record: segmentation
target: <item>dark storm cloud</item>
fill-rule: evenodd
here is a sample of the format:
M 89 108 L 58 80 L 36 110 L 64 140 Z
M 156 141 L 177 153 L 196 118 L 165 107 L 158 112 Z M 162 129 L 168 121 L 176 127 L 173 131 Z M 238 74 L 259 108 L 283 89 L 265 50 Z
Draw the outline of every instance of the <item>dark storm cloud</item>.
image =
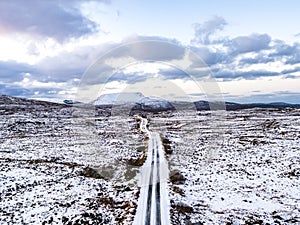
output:
M 0 30 L 9 33 L 27 33 L 29 34 L 47 37 L 51 37 L 61 42 L 67 39 L 75 37 L 75 38 L 92 33 L 97 29 L 97 25 L 93 22 L 83 16 L 80 12 L 77 7 L 82 0 L 70 1 L 50 0 L 52 1 L 28 0 L 24 1 L 20 0 L 11 0 L 7 1 L 0 1 Z

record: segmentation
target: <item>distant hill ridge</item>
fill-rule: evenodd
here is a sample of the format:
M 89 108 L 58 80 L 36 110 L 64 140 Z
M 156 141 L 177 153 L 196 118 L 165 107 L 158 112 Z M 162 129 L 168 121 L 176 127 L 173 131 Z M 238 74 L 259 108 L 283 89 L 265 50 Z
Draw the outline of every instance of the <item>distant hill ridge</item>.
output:
M 99 107 L 105 105 L 120 105 L 124 104 L 124 105 L 128 104 L 133 105 L 133 109 L 150 110 L 172 110 L 176 109 L 175 105 L 185 105 L 189 108 L 189 104 L 186 102 L 176 102 L 159 99 L 155 98 L 145 97 L 142 93 L 138 92 L 126 92 L 122 93 L 118 93 L 108 94 L 102 95 L 91 103 Z M 231 102 L 217 103 L 200 100 L 193 102 L 194 105 L 197 110 L 223 109 L 230 110 L 246 109 L 255 108 L 273 108 L 277 109 L 288 108 L 300 108 L 300 104 L 291 104 L 282 102 L 264 103 L 248 103 L 244 104 Z
M 192 103 L 182 102 L 174 102 L 156 98 L 145 97 L 144 95 L 138 92 L 129 92 L 120 94 L 116 93 L 112 94 L 107 94 L 99 97 L 95 100 L 87 104 L 71 100 L 66 100 L 63 102 L 67 105 L 81 106 L 84 107 L 85 105 L 89 106 L 93 105 L 100 108 L 103 106 L 105 108 L 113 107 L 115 105 L 125 105 L 132 107 L 132 110 L 152 111 L 156 111 L 175 110 L 177 105 L 185 105 L 187 106 L 194 105 L 197 110 L 224 109 L 224 105 L 227 110 L 237 110 L 241 109 L 262 108 L 266 109 L 269 108 L 277 109 L 292 108 L 296 108 L 300 109 L 300 104 L 291 104 L 282 102 L 264 103 L 249 103 L 243 104 L 231 102 L 219 103 L 210 102 L 201 100 L 202 101 L 196 101 Z M 13 106 L 17 108 L 21 105 L 28 107 L 34 107 L 34 105 L 43 105 L 45 108 L 47 105 L 58 106 L 63 106 L 63 104 L 37 100 L 15 97 L 0 94 L 0 108 L 7 106 Z

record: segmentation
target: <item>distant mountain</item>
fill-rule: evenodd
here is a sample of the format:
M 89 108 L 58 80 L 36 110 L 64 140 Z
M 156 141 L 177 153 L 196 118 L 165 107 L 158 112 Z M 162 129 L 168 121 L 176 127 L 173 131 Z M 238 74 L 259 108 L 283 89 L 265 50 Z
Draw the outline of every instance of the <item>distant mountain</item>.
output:
M 114 107 L 129 107 L 133 110 L 152 111 L 162 111 L 175 109 L 169 101 L 160 99 L 154 98 L 145 97 L 142 93 L 138 92 L 125 92 L 123 93 L 119 93 L 105 94 L 100 96 L 95 100 L 91 102 L 91 103 L 97 107 L 101 108 L 109 106 Z
M 145 97 L 142 93 L 138 92 L 124 92 L 122 93 L 117 93 L 105 94 L 98 97 L 98 98 L 91 102 L 92 104 L 96 106 L 111 105 L 117 105 L 130 104 L 138 102 Z
M 195 109 L 190 105 L 193 104 L 197 110 L 234 110 L 256 108 L 274 108 L 278 109 L 289 108 L 300 108 L 300 104 L 290 104 L 282 102 L 266 103 L 251 103 L 243 104 L 231 102 L 226 102 L 224 103 L 220 102 L 196 101 L 192 103 L 182 102 L 173 102 L 165 100 L 155 98 L 145 97 L 142 93 L 138 92 L 126 92 L 122 93 L 115 93 L 102 95 L 95 100 L 90 103 L 98 107 L 114 107 L 118 106 L 129 107 L 133 110 L 150 111 L 157 111 L 174 110 L 178 107 L 181 109 Z
M 261 108 L 271 108 L 275 109 L 294 108 L 300 108 L 300 104 L 291 104 L 282 102 L 266 103 L 249 103 L 243 104 L 230 102 L 220 103 L 210 103 L 207 101 L 198 101 L 194 102 L 195 105 L 197 110 L 204 110 L 217 109 L 236 110 L 242 109 Z
M 94 101 L 90 103 L 82 103 L 70 100 L 65 100 L 63 104 L 56 103 L 38 100 L 15 97 L 0 94 L 0 112 L 4 113 L 19 111 L 35 110 L 37 109 L 49 111 L 49 109 L 53 110 L 67 106 L 90 107 L 96 106 L 98 108 L 110 108 L 118 106 L 121 106 L 120 109 L 126 107 L 127 109 L 145 111 L 156 112 L 170 110 L 180 110 L 185 109 L 196 110 L 216 110 L 218 109 L 235 110 L 256 108 L 275 109 L 296 108 L 300 109 L 300 104 L 291 104 L 282 102 L 264 103 L 249 103 L 243 104 L 231 102 L 225 102 L 225 104 L 214 102 L 202 101 L 190 102 L 171 102 L 166 100 L 154 98 L 146 97 L 142 94 L 138 92 L 130 92 L 126 93 L 118 93 L 102 95 Z
M 244 109 L 259 108 L 263 108 L 268 109 L 266 108 L 275 109 L 293 108 L 300 108 L 300 104 L 296 104 L 282 103 L 248 103 L 246 104 L 238 104 L 233 107 L 231 106 L 225 108 L 228 110 Z
M 38 112 L 36 111 L 46 112 L 59 110 L 64 107 L 66 107 L 66 106 L 62 104 L 44 101 L 38 100 L 30 99 L 15 97 L 4 95 L 0 95 L 0 114 L 2 115 L 7 114 L 12 114 L 21 112 L 25 114 L 27 112 Z
M 153 98 L 145 97 L 136 102 L 135 105 L 133 109 L 137 110 L 152 111 L 160 111 L 169 110 L 173 110 L 175 109 L 171 102 L 170 102 L 166 100 L 157 99 Z
M 26 98 L 16 97 L 5 95 L 0 94 L 0 106 L 11 105 L 15 105 L 16 107 L 21 106 L 33 107 L 36 105 L 42 106 L 41 105 L 45 106 L 49 105 L 56 106 L 63 106 L 63 105 L 59 103 L 51 102 L 40 100 L 30 99 Z

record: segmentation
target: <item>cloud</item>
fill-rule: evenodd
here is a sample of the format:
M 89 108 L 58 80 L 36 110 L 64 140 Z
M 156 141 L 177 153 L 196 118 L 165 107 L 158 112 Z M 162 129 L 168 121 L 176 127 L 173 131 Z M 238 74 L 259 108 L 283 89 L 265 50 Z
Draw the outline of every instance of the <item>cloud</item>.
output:
M 268 63 L 273 62 L 275 61 L 274 57 L 268 57 L 268 55 L 264 54 L 259 54 L 255 56 L 250 58 L 250 57 L 243 58 L 239 60 L 239 65 L 243 67 L 243 66 L 248 65 L 260 64 L 264 64 Z
M 227 44 L 231 50 L 231 54 L 240 54 L 250 52 L 258 52 L 262 50 L 269 49 L 270 47 L 271 38 L 269 35 L 265 34 L 251 34 L 253 35 L 245 36 L 240 36 L 233 39 Z
M 193 44 L 208 44 L 212 43 L 212 38 L 218 31 L 222 31 L 227 24 L 226 20 L 223 18 L 219 16 L 216 16 L 211 19 L 203 23 L 202 24 L 198 23 L 193 24 L 194 28 L 194 37 L 192 41 Z
M 137 35 L 128 39 L 120 43 L 112 43 L 90 46 L 77 47 L 71 52 L 66 51 L 56 56 L 45 58 L 33 66 L 31 65 L 11 61 L 7 62 L 0 61 L 0 75 L 2 80 L 11 81 L 19 80 L 23 78 L 23 74 L 29 73 L 37 80 L 45 82 L 49 81 L 61 82 L 76 78 L 81 78 L 87 68 L 99 57 L 106 54 L 110 54 L 116 60 L 125 55 L 133 57 L 138 61 L 151 58 L 156 58 L 162 61 L 176 59 L 184 57 L 184 46 L 181 46 L 173 48 L 172 45 L 163 45 L 167 41 L 176 45 L 177 41 L 172 39 L 171 40 L 161 37 L 146 37 Z M 295 49 L 297 45 L 293 46 L 279 47 L 284 45 L 284 43 L 276 44 L 273 50 L 273 55 L 271 58 L 270 53 L 260 52 L 255 54 L 250 57 L 239 57 L 237 60 L 237 55 L 231 54 L 223 49 L 214 49 L 207 47 L 197 47 L 191 46 L 187 47 L 206 63 L 217 78 L 228 79 L 236 79 L 241 78 L 250 79 L 254 79 L 260 76 L 275 76 L 279 74 L 271 71 L 263 71 L 235 72 L 237 64 L 241 68 L 251 65 L 273 62 L 275 59 L 280 61 L 281 54 L 285 55 L 289 52 L 287 63 L 298 58 L 298 54 Z M 99 62 L 100 65 L 94 67 L 95 78 L 85 82 L 92 84 L 99 81 L 99 76 L 104 73 L 113 71 L 111 65 Z M 184 73 L 175 70 L 165 71 L 159 71 L 170 79 L 176 79 L 184 76 Z M 296 68 L 289 68 L 289 70 L 285 70 L 281 73 L 287 75 L 299 71 Z M 155 40 L 156 42 L 143 43 L 142 40 Z M 256 35 L 255 40 L 261 40 L 261 35 Z M 260 49 L 262 45 L 258 48 L 251 40 L 251 46 L 254 45 L 256 49 Z M 121 46 L 117 51 L 108 51 Z M 290 49 L 290 47 L 295 50 L 284 51 L 282 49 Z M 132 83 L 135 80 L 131 78 L 130 79 Z M 119 76 L 122 81 L 124 78 Z M 131 46 L 130 43 L 136 43 Z M 196 67 L 199 65 L 190 65 Z M 129 43 L 129 45 L 124 44 Z
M 55 98 L 57 93 L 64 89 L 52 87 L 44 88 L 37 88 L 39 87 L 33 88 L 29 88 L 23 87 L 19 85 L 12 85 L 4 84 L 0 84 L 1 94 L 3 94 L 12 96 L 27 97 L 34 98 L 32 97 L 39 98 L 47 98 L 52 99 L 50 98 Z
M 273 47 L 273 52 L 271 52 L 268 56 L 268 57 L 277 59 L 279 60 L 284 57 L 285 59 L 285 64 L 293 65 L 296 64 L 300 63 L 300 45 L 299 43 L 295 43 L 291 45 L 287 44 L 284 42 L 280 40 L 276 40 Z
M 258 58 L 257 58 L 251 57 L 253 58 L 243 58 L 240 60 L 239 61 L 239 65 L 256 64 L 261 62 L 262 61 Z
M 180 43 L 173 39 L 168 39 L 163 37 L 151 36 L 143 36 L 133 35 L 128 38 L 124 39 L 121 43 L 113 46 L 112 50 L 103 52 L 102 57 L 97 60 L 94 64 L 90 66 L 85 74 L 82 85 L 101 84 L 108 82 L 110 76 L 114 73 L 119 72 L 118 69 L 125 66 L 136 63 L 149 62 L 169 62 L 183 59 L 185 55 L 185 48 L 179 44 Z M 129 76 L 127 76 L 128 82 L 133 82 L 135 79 L 133 79 Z M 122 80 L 123 81 L 124 76 L 121 76 Z
M 122 82 L 126 82 L 128 84 L 132 84 L 145 81 L 148 78 L 152 76 L 153 76 L 153 74 L 143 73 L 133 72 L 129 73 L 125 73 L 122 71 L 119 72 L 112 75 L 107 82 L 111 82 L 115 81 Z
M 241 78 L 251 80 L 256 79 L 260 77 L 278 76 L 281 73 L 270 71 L 261 70 L 245 71 L 247 72 L 239 71 L 229 71 L 219 70 L 218 72 L 214 73 L 215 78 L 226 80 L 228 81 L 229 80 L 239 79 Z
M 81 77 L 88 65 L 84 63 L 80 63 L 80 60 L 76 57 L 71 58 L 63 57 L 62 56 L 56 57 L 46 58 L 37 64 L 35 65 L 30 65 L 25 63 L 21 63 L 14 61 L 0 61 L 0 83 L 7 83 L 9 84 L 22 81 L 28 74 L 35 80 L 42 82 L 64 82 L 76 78 L 81 78 Z
M 300 37 L 300 33 L 298 33 L 293 36 L 297 37 Z
M 168 60 L 181 59 L 185 53 L 184 48 L 178 40 L 157 36 L 148 36 L 132 35 L 122 40 L 120 47 L 121 47 L 119 51 L 115 51 L 113 57 L 119 58 L 120 57 L 129 56 L 134 58 L 138 60 L 145 60 L 154 59 L 163 61 Z M 169 43 L 168 45 L 165 43 Z
M 26 2 L 18 0 L 12 0 L 8 1 L 0 1 L 0 31 L 7 33 L 25 33 L 45 37 L 55 38 L 59 43 L 71 38 L 77 38 L 94 32 L 97 28 L 97 24 L 82 15 L 78 8 L 82 0 L 70 1 L 50 0 L 52 1 L 26 0 Z
M 275 51 L 274 52 L 269 54 L 269 57 L 286 56 L 291 56 L 298 52 L 300 49 L 299 50 L 299 45 L 300 44 L 296 43 L 292 45 L 289 45 L 282 41 L 278 40 L 276 40 L 275 43 L 274 47 L 273 47 Z
M 286 61 L 286 65 L 287 64 L 293 65 L 298 64 L 300 63 L 300 49 L 298 49 L 298 51 L 294 53 L 295 54 L 289 56 Z
M 19 63 L 14 61 L 0 61 L 0 78 L 1 78 L 0 82 L 6 82 L 10 83 L 11 82 L 18 81 L 22 80 L 25 73 L 35 72 L 35 70 L 31 65 L 23 63 Z
M 282 71 L 281 74 L 286 75 L 291 75 L 291 77 L 296 78 L 292 76 L 293 73 L 300 72 L 300 67 L 298 66 L 296 67 L 295 67 L 291 69 L 287 69 Z
M 88 65 L 88 61 L 86 58 L 86 62 L 82 57 L 82 55 L 76 55 L 69 53 L 64 53 L 64 54 L 54 57 L 49 57 L 45 58 L 35 66 L 38 70 L 38 74 L 35 74 L 37 79 L 39 80 L 46 81 L 54 81 L 59 82 L 67 80 L 65 79 L 79 78 L 81 77 Z
M 34 66 L 22 63 L 12 62 L 0 62 L 0 77 L 3 82 L 13 82 L 22 80 L 24 74 L 29 73 L 35 79 L 42 82 L 62 82 L 76 78 L 80 79 L 86 70 L 94 63 L 97 58 L 106 54 L 111 54 L 112 59 L 120 60 L 120 57 L 125 55 L 134 57 L 138 61 L 151 58 L 156 58 L 162 61 L 176 59 L 184 57 L 184 46 L 180 46 L 173 49 L 172 45 L 163 45 L 167 41 L 176 45 L 177 40 L 156 37 L 135 36 L 127 39 L 120 43 L 109 43 L 92 46 L 85 46 L 76 48 L 71 52 L 66 51 L 56 56 L 44 58 Z M 265 76 L 275 76 L 280 74 L 272 71 L 259 70 L 244 72 L 237 72 L 237 64 L 241 69 L 246 66 L 264 63 L 272 62 L 275 57 L 268 57 L 268 53 L 261 52 L 251 57 L 243 57 L 237 60 L 237 55 L 231 54 L 223 50 L 208 48 L 210 47 L 199 47 L 189 46 L 188 48 L 202 59 L 208 65 L 206 72 L 210 69 L 215 77 L 221 79 L 230 80 L 243 78 L 246 79 L 254 79 Z M 94 64 L 89 70 L 95 75 L 83 79 L 84 84 L 92 84 L 108 82 L 102 79 L 102 74 L 110 73 L 114 71 L 112 67 L 104 62 Z M 169 70 L 161 70 L 160 73 L 167 79 L 185 79 L 186 74 L 179 70 L 171 69 Z M 114 80 L 120 79 L 121 82 L 127 80 L 131 83 L 140 81 L 146 78 L 133 73 L 134 74 L 125 76 L 121 74 L 115 76 Z M 282 74 L 289 75 L 299 70 L 295 68 L 291 68 L 282 72 Z M 156 42 L 149 43 L 138 42 L 145 40 L 156 40 Z M 191 67 L 203 67 L 203 63 L 197 66 L 193 60 Z M 116 51 L 108 51 L 119 46 L 123 46 Z M 124 45 L 127 43 L 136 43 L 133 45 Z M 295 57 L 294 54 L 288 57 Z M 132 76 L 137 75 L 136 79 Z M 153 51 L 158 49 L 160 51 Z
M 188 74 L 181 70 L 173 68 L 169 68 L 167 69 L 160 69 L 158 74 L 164 79 L 169 80 L 182 79 L 186 79 L 190 78 Z
M 69 96 L 73 96 L 76 92 L 76 87 L 79 83 L 79 79 L 66 80 L 63 82 L 42 82 L 35 79 L 35 77 L 28 73 L 23 75 L 23 79 L 21 81 L 17 80 L 13 80 L 13 76 L 10 82 L 0 83 L 1 94 L 4 94 L 14 96 L 24 97 L 29 98 L 46 99 L 54 101 L 58 101 L 68 97 Z
M 246 96 L 225 94 L 224 97 L 226 101 L 230 101 L 242 103 L 266 103 L 279 102 L 283 102 L 293 104 L 299 104 L 300 94 L 300 92 L 281 91 L 277 91 L 277 92 L 270 93 L 266 93 L 254 94 Z
M 221 63 L 229 57 L 221 50 L 213 50 L 207 47 L 197 47 L 191 46 L 190 48 L 192 52 L 194 52 L 205 64 L 209 66 L 219 63 Z
M 78 47 L 71 52 L 67 51 L 63 51 L 58 55 L 50 57 L 47 57 L 38 62 L 34 65 L 27 64 L 14 61 L 0 61 L 0 84 L 12 84 L 17 82 L 21 82 L 27 74 L 30 74 L 31 79 L 39 82 L 43 82 L 54 83 L 53 88 L 55 87 L 55 83 L 69 82 L 75 79 L 81 79 L 85 71 L 99 57 L 118 44 L 108 44 L 99 45 Z M 111 67 L 102 67 L 102 71 L 98 69 L 97 73 L 101 75 L 101 72 L 110 71 Z M 90 84 L 97 82 L 91 79 Z M 2 93 L 5 90 L 1 90 Z
M 218 43 L 211 41 L 208 46 L 200 45 L 193 45 L 185 46 L 175 39 L 169 39 L 164 37 L 154 36 L 144 36 L 134 35 L 129 37 L 118 43 L 106 43 L 98 45 L 76 47 L 71 51 L 63 51 L 58 55 L 45 58 L 33 65 L 11 61 L 0 61 L 0 76 L 1 92 L 3 93 L 27 97 L 42 96 L 51 96 L 51 89 L 55 91 L 52 94 L 57 96 L 60 91 L 64 91 L 73 87 L 79 83 L 70 83 L 76 79 L 82 81 L 81 86 L 88 85 L 101 84 L 113 81 L 118 81 L 123 84 L 132 84 L 145 81 L 149 77 L 153 76 L 153 74 L 141 71 L 128 73 L 124 70 L 118 71 L 111 65 L 116 63 L 121 65 L 126 58 L 126 56 L 131 57 L 133 61 L 140 62 L 144 60 L 153 59 L 172 63 L 180 60 L 186 56 L 185 48 L 193 52 L 207 64 L 205 65 L 201 62 L 197 64 L 197 60 L 193 60 L 187 57 L 187 62 L 190 68 L 197 70 L 199 68 L 204 69 L 205 75 L 199 70 L 198 76 L 201 80 L 210 70 L 218 82 L 243 79 L 252 80 L 264 77 L 268 77 L 281 76 L 281 78 L 298 78 L 300 70 L 299 68 L 300 58 L 299 44 L 294 44 L 290 45 L 281 40 L 273 40 L 268 34 L 252 34 L 248 36 L 242 36 L 230 39 L 219 39 Z M 160 74 L 162 79 L 170 80 L 181 79 L 186 80 L 190 79 L 185 72 L 174 68 L 168 69 L 160 69 L 158 73 Z M 36 86 L 22 85 L 26 74 L 30 74 L 32 82 L 35 82 Z M 99 57 L 107 54 L 111 56 L 111 62 L 105 62 L 100 60 L 99 64 L 94 64 Z M 281 72 L 272 68 L 270 62 L 277 62 L 273 64 L 282 66 Z M 89 67 L 89 72 L 95 74 L 92 76 L 82 76 Z M 31 47 L 32 54 L 35 54 L 35 47 L 33 43 Z M 50 83 L 53 87 L 47 87 L 42 83 Z M 164 45 L 167 41 L 171 45 Z M 214 28 L 216 32 L 221 29 Z M 111 77 L 106 74 L 112 75 L 114 72 L 114 76 Z M 172 47 L 173 44 L 178 47 Z M 111 49 L 119 49 L 116 51 Z M 267 64 L 265 68 L 263 64 Z M 107 78 L 105 81 L 103 77 Z

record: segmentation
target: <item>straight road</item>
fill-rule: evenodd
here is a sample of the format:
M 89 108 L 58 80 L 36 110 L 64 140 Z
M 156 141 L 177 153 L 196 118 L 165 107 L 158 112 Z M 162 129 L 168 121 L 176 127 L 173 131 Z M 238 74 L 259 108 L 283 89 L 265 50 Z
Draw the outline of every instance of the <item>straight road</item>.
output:
M 169 173 L 168 168 L 167 162 L 165 158 L 162 142 L 160 136 L 157 132 L 152 132 L 148 130 L 147 126 L 148 122 L 147 119 L 141 118 L 140 126 L 140 130 L 148 135 L 149 139 L 148 146 L 147 159 L 141 169 L 140 186 L 141 186 L 140 193 L 140 199 L 139 197 L 137 212 L 134 221 L 133 225 L 170 225 L 169 216 L 169 208 L 168 191 L 167 182 Z

